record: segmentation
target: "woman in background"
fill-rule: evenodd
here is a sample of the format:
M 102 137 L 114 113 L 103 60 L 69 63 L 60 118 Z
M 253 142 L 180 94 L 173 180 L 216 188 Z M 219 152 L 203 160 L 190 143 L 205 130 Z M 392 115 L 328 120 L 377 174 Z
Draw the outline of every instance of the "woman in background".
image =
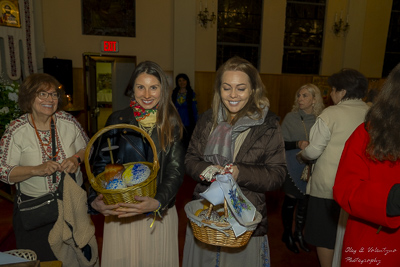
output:
M 375 103 L 368 112 L 364 123 L 357 128 L 347 141 L 341 157 L 333 189 L 334 198 L 349 215 L 347 222 L 343 245 L 341 263 L 341 267 L 354 266 L 397 266 L 400 261 L 400 156 L 400 140 L 399 136 L 400 130 L 400 97 L 400 63 L 390 73 Z
M 322 267 L 331 267 L 332 263 L 339 217 L 340 211 L 340 207 L 333 199 L 332 189 L 335 179 L 338 164 L 346 141 L 355 129 L 364 121 L 365 115 L 369 107 L 366 103 L 362 101 L 367 91 L 368 85 L 368 81 L 362 73 L 352 69 L 342 69 L 341 71 L 332 75 L 328 79 L 328 84 L 332 87 L 331 97 L 335 105 L 329 107 L 323 110 L 317 119 L 310 131 L 310 138 L 309 145 L 301 152 L 301 156 L 307 160 L 316 160 L 312 175 L 307 185 L 307 192 L 310 196 L 308 206 L 308 211 L 305 228 L 305 237 L 307 242 L 317 247 L 317 252 L 320 263 Z
M 176 76 L 176 86 L 172 94 L 172 100 L 180 116 L 185 129 L 185 133 L 183 136 L 183 143 L 186 149 L 187 149 L 189 142 L 197 121 L 198 117 L 196 96 L 194 91 L 191 87 L 189 77 L 185 74 L 181 73 Z
M 200 194 L 209 187 L 210 182 L 200 180 L 200 174 L 204 171 L 215 168 L 221 169 L 232 163 L 232 176 L 245 196 L 256 208 L 263 218 L 253 233 L 247 245 L 239 248 L 220 247 L 206 244 L 195 239 L 191 226 L 187 227 L 183 261 L 183 266 L 189 267 L 204 266 L 253 266 L 268 266 L 270 263 L 269 246 L 267 234 L 267 216 L 265 192 L 279 189 L 284 181 L 286 170 L 284 144 L 279 124 L 279 118 L 269 110 L 269 102 L 266 96 L 266 91 L 256 68 L 247 61 L 237 56 L 226 61 L 219 69 L 216 76 L 212 109 L 207 111 L 200 119 L 193 134 L 185 159 L 186 171 L 197 183 L 194 193 L 194 198 L 199 200 Z M 218 162 L 217 158 L 224 158 L 228 165 Z M 218 140 L 216 145 L 213 141 Z
M 149 61 L 144 61 L 138 65 L 132 75 L 133 86 L 128 86 L 125 94 L 131 98 L 130 107 L 111 114 L 107 121 L 106 126 L 117 124 L 132 124 L 146 131 L 154 142 L 159 161 L 160 168 L 157 174 L 157 191 L 154 198 L 145 196 L 131 196 L 141 203 L 136 204 L 128 203 L 120 203 L 113 205 L 106 205 L 103 200 L 103 194 L 98 196 L 93 190 L 88 199 L 90 207 L 106 216 L 104 227 L 102 258 L 102 266 L 116 266 L 120 267 L 133 266 L 159 266 L 174 267 L 179 266 L 178 237 L 178 217 L 175 205 L 175 197 L 183 181 L 184 169 L 184 149 L 180 139 L 182 135 L 182 125 L 178 114 L 172 102 L 166 75 L 157 63 Z M 131 129 L 114 129 L 106 133 L 105 137 L 110 138 L 111 146 L 118 146 L 118 151 L 114 159 L 120 163 L 139 162 L 153 162 L 154 158 L 152 149 L 148 141 L 138 132 Z M 94 173 L 103 172 L 106 165 L 111 162 L 108 150 L 94 161 Z M 103 147 L 109 146 L 106 139 L 99 144 Z
M 285 143 L 286 157 L 288 168 L 288 173 L 284 184 L 282 188 L 285 193 L 285 197 L 282 207 L 282 221 L 284 229 L 282 240 L 286 245 L 288 249 L 295 253 L 300 253 L 295 242 L 299 243 L 300 248 L 307 252 L 310 251 L 303 237 L 303 231 L 305 223 L 307 208 L 306 186 L 308 182 L 301 179 L 302 173 L 305 165 L 298 162 L 295 155 L 302 149 L 308 146 L 310 129 L 314 125 L 316 118 L 323 110 L 324 106 L 320 91 L 318 87 L 312 84 L 307 84 L 302 86 L 297 90 L 292 111 L 285 116 L 282 125 L 282 133 Z M 293 217 L 296 208 L 295 228 L 294 237 L 292 231 Z

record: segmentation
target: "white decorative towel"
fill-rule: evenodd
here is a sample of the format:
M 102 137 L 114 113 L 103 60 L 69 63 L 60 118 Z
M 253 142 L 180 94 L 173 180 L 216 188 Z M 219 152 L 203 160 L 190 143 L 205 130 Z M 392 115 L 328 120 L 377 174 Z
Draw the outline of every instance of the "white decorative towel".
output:
M 216 175 L 216 181 L 212 183 L 208 189 L 199 195 L 206 199 L 215 206 L 216 205 L 223 204 L 225 199 L 227 200 L 228 212 L 228 216 L 227 220 L 231 225 L 236 237 L 241 235 L 246 232 L 247 228 L 243 226 L 246 225 L 254 220 L 256 209 L 252 203 L 244 196 L 239 187 L 235 181 L 230 173 Z

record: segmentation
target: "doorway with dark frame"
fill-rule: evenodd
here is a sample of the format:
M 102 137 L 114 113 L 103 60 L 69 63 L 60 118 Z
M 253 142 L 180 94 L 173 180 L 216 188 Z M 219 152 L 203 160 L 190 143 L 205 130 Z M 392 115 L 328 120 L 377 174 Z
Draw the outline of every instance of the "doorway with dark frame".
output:
M 85 53 L 83 55 L 84 69 L 84 86 L 87 97 L 88 129 L 89 136 L 93 136 L 97 131 L 104 127 L 104 125 L 109 115 L 114 111 L 121 110 L 129 105 L 130 98 L 124 95 L 125 89 L 136 66 L 136 56 L 117 56 L 97 54 Z

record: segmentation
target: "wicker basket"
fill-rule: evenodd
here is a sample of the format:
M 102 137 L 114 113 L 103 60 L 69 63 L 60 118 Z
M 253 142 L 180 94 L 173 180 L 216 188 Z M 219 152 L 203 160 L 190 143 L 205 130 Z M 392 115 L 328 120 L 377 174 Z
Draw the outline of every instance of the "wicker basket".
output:
M 232 229 L 230 224 L 226 222 L 218 222 L 207 220 L 202 219 L 195 215 L 194 215 L 197 210 L 203 208 L 204 199 L 192 201 L 186 204 L 184 209 L 191 224 L 194 236 L 200 241 L 211 245 L 227 247 L 239 247 L 243 246 L 247 244 L 253 232 L 262 218 L 261 214 L 257 210 L 256 212 L 255 219 L 250 223 L 246 225 L 247 231 L 243 234 L 237 237 L 235 235 Z M 224 204 L 225 213 L 227 208 Z
M 85 166 L 89 181 L 94 190 L 99 194 L 103 194 L 105 204 L 110 205 L 120 203 L 138 203 L 134 197 L 137 196 L 145 196 L 154 197 L 156 193 L 156 184 L 157 186 L 156 178 L 159 167 L 159 163 L 156 148 L 154 143 L 150 136 L 143 130 L 136 126 L 128 124 L 117 124 L 115 125 L 107 126 L 99 131 L 92 137 L 87 146 L 85 153 Z M 111 130 L 119 128 L 128 129 L 132 129 L 142 134 L 149 142 L 153 151 L 154 158 L 153 163 L 147 162 L 133 162 L 124 164 L 125 168 L 136 163 L 141 163 L 146 165 L 150 168 L 151 172 L 148 178 L 144 181 L 136 185 L 121 189 L 106 189 L 102 186 L 102 182 L 105 181 L 104 171 L 95 177 L 92 172 L 89 160 L 92 148 L 92 146 L 99 136 Z
M 35 252 L 31 250 L 27 249 L 16 249 L 12 250 L 2 252 L 5 253 L 18 257 L 31 261 L 35 261 L 37 260 L 37 256 Z

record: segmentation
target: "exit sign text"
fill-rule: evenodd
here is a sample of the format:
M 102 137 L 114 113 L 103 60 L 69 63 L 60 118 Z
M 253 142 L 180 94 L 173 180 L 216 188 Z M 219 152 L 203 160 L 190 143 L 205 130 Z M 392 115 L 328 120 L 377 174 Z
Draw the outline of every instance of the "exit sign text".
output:
M 101 51 L 104 52 L 118 52 L 118 42 L 116 41 L 102 41 L 101 44 Z

